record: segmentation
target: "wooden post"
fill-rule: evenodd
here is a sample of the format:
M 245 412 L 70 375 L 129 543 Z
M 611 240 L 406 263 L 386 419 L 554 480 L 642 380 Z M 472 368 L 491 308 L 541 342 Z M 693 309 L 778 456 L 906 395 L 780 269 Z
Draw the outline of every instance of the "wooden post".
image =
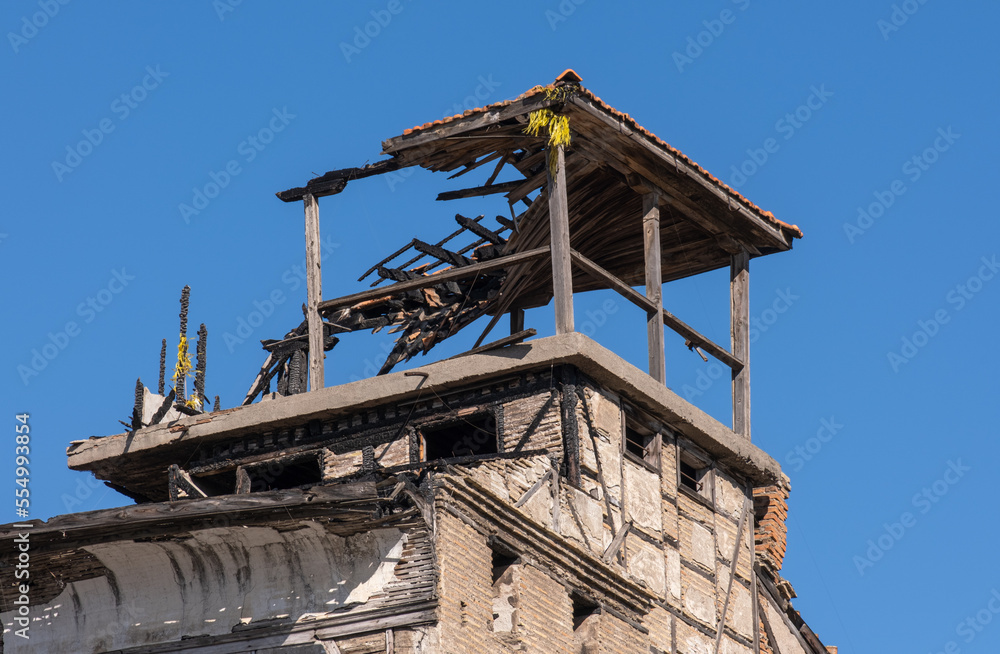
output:
M 512 335 L 520 332 L 524 330 L 525 309 L 521 308 L 515 308 L 510 310 L 510 332 Z
M 659 206 L 659 193 L 652 192 L 643 195 L 643 235 L 645 259 L 645 286 L 646 296 L 655 306 L 655 310 L 647 312 L 648 359 L 649 373 L 657 382 L 665 383 L 664 327 L 663 314 Z
M 731 256 L 730 294 L 731 298 L 731 332 L 732 354 L 744 364 L 739 371 L 734 370 L 732 374 L 733 428 L 734 432 L 750 440 L 750 375 L 749 352 L 749 253 L 745 248 L 741 248 L 740 252 Z
M 555 175 L 549 165 L 548 184 L 548 204 L 550 224 L 551 257 L 556 330 L 556 335 L 574 332 L 574 326 L 572 276 L 567 192 L 566 187 L 564 146 L 560 145 L 550 155 L 556 158 Z
M 306 262 L 307 274 L 307 314 L 309 341 L 309 371 L 310 391 L 324 388 L 324 344 L 323 323 L 318 307 L 322 300 L 321 279 L 321 248 L 319 228 L 318 202 L 312 194 L 307 194 L 303 197 L 305 216 Z

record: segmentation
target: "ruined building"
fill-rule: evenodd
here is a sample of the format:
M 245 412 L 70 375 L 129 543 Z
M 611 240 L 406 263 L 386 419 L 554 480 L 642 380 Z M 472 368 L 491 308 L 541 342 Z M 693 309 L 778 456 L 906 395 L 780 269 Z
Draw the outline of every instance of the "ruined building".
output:
M 762 210 L 588 90 L 571 70 L 552 83 L 509 100 L 416 127 L 383 142 L 384 159 L 368 166 L 333 171 L 277 196 L 304 205 L 309 279 L 305 320 L 282 338 L 263 342 L 267 358 L 240 407 L 208 411 L 204 387 L 204 339 L 200 337 L 194 389 L 189 396 L 181 373 L 173 391 L 153 393 L 140 383 L 128 432 L 73 442 L 67 452 L 71 469 L 89 472 L 136 501 L 135 506 L 56 517 L 28 528 L 0 527 L 3 652 L 378 653 L 830 653 L 792 606 L 793 590 L 781 575 L 789 483 L 776 461 L 751 443 L 748 308 L 749 260 L 789 249 L 802 232 Z M 477 180 L 437 198 L 505 199 L 510 214 L 493 219 L 457 217 L 457 231 L 434 243 L 415 238 L 363 275 L 373 286 L 344 298 L 322 299 L 318 198 L 364 188 L 366 178 L 414 166 Z M 638 369 L 574 328 L 573 294 L 610 288 L 646 312 L 649 368 Z M 713 357 L 732 370 L 733 423 L 725 426 L 665 386 L 664 328 L 680 334 L 696 356 Z M 731 344 L 717 345 L 663 307 L 662 284 L 717 269 L 730 269 Z M 324 365 L 335 365 L 339 333 L 384 327 L 399 335 L 378 376 L 324 389 Z M 15 637 L 18 592 L 9 575 L 17 529 L 31 531 L 30 641 Z M 390 370 L 485 315 L 490 323 L 472 351 L 404 372 Z M 525 310 L 554 303 L 555 335 L 541 339 L 525 323 Z M 510 323 L 510 334 L 482 344 L 500 320 Z

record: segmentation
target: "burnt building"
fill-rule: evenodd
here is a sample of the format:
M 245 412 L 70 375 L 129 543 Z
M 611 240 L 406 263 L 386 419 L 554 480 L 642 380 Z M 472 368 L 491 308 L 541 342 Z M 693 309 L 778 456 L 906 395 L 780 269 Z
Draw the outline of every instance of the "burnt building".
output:
M 792 606 L 793 588 L 781 575 L 789 482 L 777 462 L 750 442 L 749 260 L 789 249 L 802 232 L 762 210 L 585 88 L 572 70 L 550 85 L 536 87 L 519 97 L 414 128 L 382 143 L 385 159 L 366 167 L 335 170 L 277 197 L 304 205 L 309 279 L 305 320 L 280 339 L 262 342 L 267 356 L 241 407 L 206 410 L 203 331 L 196 366 L 180 355 L 174 390 L 152 392 L 139 383 L 131 422 L 126 433 L 72 442 L 67 453 L 71 469 L 87 471 L 136 501 L 136 505 L 1 528 L 3 652 L 377 653 L 597 652 L 825 654 L 829 652 Z M 318 199 L 412 166 L 476 178 L 479 185 L 440 194 L 438 200 L 503 197 L 510 212 L 493 220 L 456 216 L 457 230 L 434 243 L 415 238 L 365 273 L 373 287 L 346 297 L 322 299 Z M 641 371 L 603 345 L 574 330 L 573 293 L 614 289 L 646 313 L 649 367 Z M 732 371 L 733 423 L 726 426 L 675 394 L 665 383 L 664 329 L 678 333 L 698 356 L 716 358 Z M 715 344 L 664 307 L 661 288 L 667 282 L 718 269 L 730 270 L 731 343 Z M 384 327 L 400 334 L 378 376 L 324 388 L 324 365 L 335 363 L 338 334 Z M 8 583 L 17 530 L 30 532 L 32 553 L 31 640 L 16 638 L 18 589 Z M 490 321 L 473 350 L 402 373 L 391 369 L 486 315 Z M 525 324 L 525 311 L 551 303 L 555 306 L 555 335 L 539 339 Z M 501 320 L 509 322 L 510 334 L 482 344 Z M 183 383 L 188 367 L 194 374 L 194 390 Z M 186 335 L 186 293 L 180 334 Z

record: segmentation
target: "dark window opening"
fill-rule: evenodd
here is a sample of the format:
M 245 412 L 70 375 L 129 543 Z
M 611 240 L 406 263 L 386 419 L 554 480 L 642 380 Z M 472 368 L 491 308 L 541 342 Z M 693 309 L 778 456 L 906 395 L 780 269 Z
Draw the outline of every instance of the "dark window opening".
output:
M 681 484 L 699 493 L 703 487 L 703 482 L 699 480 L 699 471 L 693 466 L 682 460 L 680 466 Z
M 322 479 L 322 470 L 318 456 L 312 456 L 290 459 L 276 459 L 262 463 L 258 465 L 245 467 L 250 479 L 252 492 L 295 488 L 300 486 L 320 483 Z
M 574 631 L 579 631 L 589 619 L 600 614 L 600 608 L 597 603 L 581 595 L 575 593 L 572 595 L 573 617 Z
M 492 556 L 492 583 L 495 584 L 500 580 L 504 573 L 519 562 L 519 558 L 513 555 L 509 555 L 493 549 Z
M 679 457 L 678 475 L 680 487 L 688 489 L 695 494 L 708 500 L 712 500 L 711 475 L 711 467 L 709 463 L 704 461 L 688 452 L 681 451 Z
M 302 486 L 322 483 L 322 468 L 318 454 L 309 454 L 287 458 L 278 458 L 263 462 L 241 466 L 250 479 L 250 492 L 259 492 L 273 490 L 296 488 Z M 201 475 L 191 475 L 195 484 L 209 496 L 236 494 L 238 481 L 236 467 Z
M 471 456 L 498 453 L 497 427 L 495 416 L 491 413 L 484 413 L 441 425 L 426 426 L 420 430 L 424 441 L 424 456 L 427 461 L 439 459 Z
M 492 614 L 491 629 L 496 633 L 516 633 L 518 622 L 519 592 L 520 577 L 519 572 L 521 560 L 513 551 L 508 550 L 506 546 L 496 543 L 492 548 Z
M 231 469 L 214 474 L 202 476 L 196 476 L 192 475 L 192 479 L 198 487 L 209 496 L 226 495 L 235 493 L 236 479 L 236 473 L 235 469 Z
M 627 407 L 624 419 L 624 449 L 626 453 L 656 469 L 660 466 L 661 439 L 657 433 L 640 423 L 635 415 L 635 411 Z

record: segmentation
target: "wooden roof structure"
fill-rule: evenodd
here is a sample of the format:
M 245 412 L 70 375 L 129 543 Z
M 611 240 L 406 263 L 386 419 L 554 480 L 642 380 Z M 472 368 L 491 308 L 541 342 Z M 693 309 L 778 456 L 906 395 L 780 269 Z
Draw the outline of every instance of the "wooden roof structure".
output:
M 381 144 L 385 159 L 363 167 L 334 170 L 276 195 L 285 202 L 303 201 L 306 213 L 307 261 L 310 273 L 307 321 L 288 337 L 315 352 L 330 347 L 332 333 L 388 326 L 403 332 L 381 372 L 431 346 L 485 314 L 493 317 L 477 346 L 503 315 L 511 314 L 512 338 L 523 337 L 523 310 L 556 301 L 556 333 L 573 332 L 572 293 L 611 288 L 648 312 L 651 375 L 663 382 L 663 326 L 684 336 L 688 346 L 710 353 L 741 376 L 748 361 L 747 293 L 749 258 L 790 250 L 802 231 L 761 209 L 674 148 L 586 89 L 575 71 L 567 70 L 548 86 L 537 86 L 518 97 L 411 128 Z M 458 215 L 459 230 L 435 245 L 415 238 L 364 274 L 379 273 L 373 287 L 387 280 L 397 283 L 325 302 L 320 291 L 318 198 L 342 193 L 349 182 L 414 166 L 483 180 L 462 190 L 440 193 L 438 201 L 502 194 L 510 207 L 510 218 L 498 216 L 496 226 Z M 661 284 L 729 266 L 733 283 L 733 341 L 731 351 L 712 342 L 662 307 Z M 322 357 L 309 357 L 309 381 L 313 388 L 322 387 Z M 247 397 L 247 402 L 264 389 L 269 367 L 279 360 L 273 352 Z M 516 181 L 495 182 L 507 165 L 518 171 Z M 472 241 L 457 250 L 453 246 L 461 235 Z M 557 139 L 555 121 L 568 130 Z M 740 411 L 749 422 L 749 400 Z M 645 296 L 631 287 L 645 284 Z M 304 365 L 300 385 L 305 388 Z

